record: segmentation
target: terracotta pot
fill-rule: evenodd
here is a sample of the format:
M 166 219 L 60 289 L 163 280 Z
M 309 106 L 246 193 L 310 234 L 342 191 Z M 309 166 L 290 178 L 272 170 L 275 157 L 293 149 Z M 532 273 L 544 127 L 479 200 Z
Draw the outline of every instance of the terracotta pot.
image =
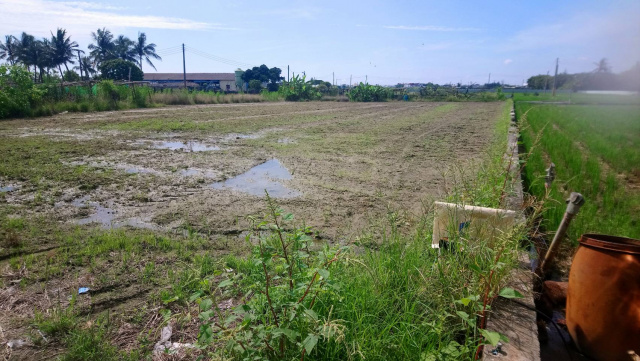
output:
M 629 361 L 627 350 L 633 350 L 640 355 L 640 241 L 627 238 L 592 234 L 584 234 L 580 240 L 580 245 L 573 259 L 570 272 L 567 298 L 566 319 L 570 334 L 579 349 L 587 355 L 601 361 L 617 360 Z

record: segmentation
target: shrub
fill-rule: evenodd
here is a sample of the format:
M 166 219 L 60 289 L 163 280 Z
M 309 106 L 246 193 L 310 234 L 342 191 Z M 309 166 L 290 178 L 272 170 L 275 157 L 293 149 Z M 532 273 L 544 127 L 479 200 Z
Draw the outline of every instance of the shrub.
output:
M 98 90 L 99 95 L 109 103 L 113 109 L 117 109 L 117 101 L 121 99 L 121 92 L 118 86 L 114 84 L 112 80 L 103 80 L 98 83 Z
M 253 93 L 259 93 L 262 89 L 262 84 L 259 80 L 253 79 L 249 81 L 249 90 Z
M 352 89 L 349 93 L 349 97 L 351 101 L 366 102 L 374 102 L 385 101 L 393 96 L 392 90 L 381 86 L 361 83 Z
M 41 100 L 42 93 L 32 82 L 30 73 L 24 68 L 19 66 L 6 66 L 4 65 L 0 67 L 0 118 L 23 116 L 31 115 L 32 107 L 36 106 Z
M 288 101 L 313 100 L 317 100 L 321 98 L 322 94 L 315 89 L 312 85 L 311 81 L 306 81 L 306 76 L 301 77 L 297 75 L 294 75 L 289 82 L 285 82 L 279 89 L 279 93 Z
M 101 79 L 119 80 L 143 81 L 143 73 L 140 69 L 136 64 L 132 62 L 119 59 L 104 61 L 99 67 L 101 74 Z

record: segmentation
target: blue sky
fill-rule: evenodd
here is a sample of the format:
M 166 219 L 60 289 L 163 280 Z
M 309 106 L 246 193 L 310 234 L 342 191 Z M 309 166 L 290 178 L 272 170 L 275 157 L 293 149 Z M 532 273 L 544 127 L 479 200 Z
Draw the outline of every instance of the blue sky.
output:
M 595 61 L 606 57 L 616 72 L 628 69 L 640 59 L 640 1 L 361 1 L 167 1 L 134 1 L 110 0 L 98 1 L 0 0 L 0 35 L 28 32 L 41 37 L 58 27 L 64 27 L 84 50 L 89 43 L 91 31 L 103 26 L 115 33 L 135 38 L 138 31 L 144 31 L 164 58 L 155 64 L 159 72 L 182 72 L 182 55 L 177 49 L 184 42 L 187 47 L 187 72 L 231 72 L 237 68 L 263 64 L 281 67 L 286 75 L 286 65 L 294 72 L 330 81 L 334 72 L 339 84 L 365 80 L 366 75 L 370 83 L 393 84 L 398 82 L 483 83 L 490 79 L 516 85 L 532 75 L 553 71 L 556 57 L 560 57 L 560 71 L 576 72 L 593 70 Z M 211 60 L 215 57 L 224 58 L 222 62 Z M 143 71 L 154 71 L 146 66 Z

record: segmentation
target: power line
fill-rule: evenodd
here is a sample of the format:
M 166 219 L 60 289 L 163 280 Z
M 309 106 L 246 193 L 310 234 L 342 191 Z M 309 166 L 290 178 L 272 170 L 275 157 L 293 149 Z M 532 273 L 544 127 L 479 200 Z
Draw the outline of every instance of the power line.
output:
M 194 48 L 190 46 L 185 47 L 191 52 L 202 57 L 209 58 L 209 59 L 231 65 L 239 65 L 246 66 L 250 67 L 255 65 L 253 64 L 247 63 L 235 60 L 225 58 L 214 55 L 198 49 Z
M 177 49 L 181 49 L 181 45 L 177 45 L 175 46 L 174 46 L 166 48 L 161 49 L 157 49 L 156 52 L 163 52 L 172 50 Z
M 181 53 L 183 51 L 180 49 L 175 50 L 170 52 L 157 52 L 155 53 L 161 56 L 169 56 Z

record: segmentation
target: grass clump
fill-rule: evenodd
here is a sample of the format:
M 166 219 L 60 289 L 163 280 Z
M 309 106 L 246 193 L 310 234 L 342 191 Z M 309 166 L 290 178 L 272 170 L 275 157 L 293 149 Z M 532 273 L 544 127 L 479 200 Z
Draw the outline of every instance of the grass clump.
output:
M 102 315 L 93 321 L 88 320 L 84 321 L 74 312 L 75 297 L 73 297 L 68 307 L 64 308 L 58 307 L 50 310 L 50 314 L 36 313 L 33 326 L 47 342 L 56 342 L 65 346 L 65 352 L 59 357 L 60 361 L 103 360 L 109 360 L 136 359 L 130 357 L 136 353 L 121 352 L 108 341 L 110 334 L 110 324 L 107 316 Z

